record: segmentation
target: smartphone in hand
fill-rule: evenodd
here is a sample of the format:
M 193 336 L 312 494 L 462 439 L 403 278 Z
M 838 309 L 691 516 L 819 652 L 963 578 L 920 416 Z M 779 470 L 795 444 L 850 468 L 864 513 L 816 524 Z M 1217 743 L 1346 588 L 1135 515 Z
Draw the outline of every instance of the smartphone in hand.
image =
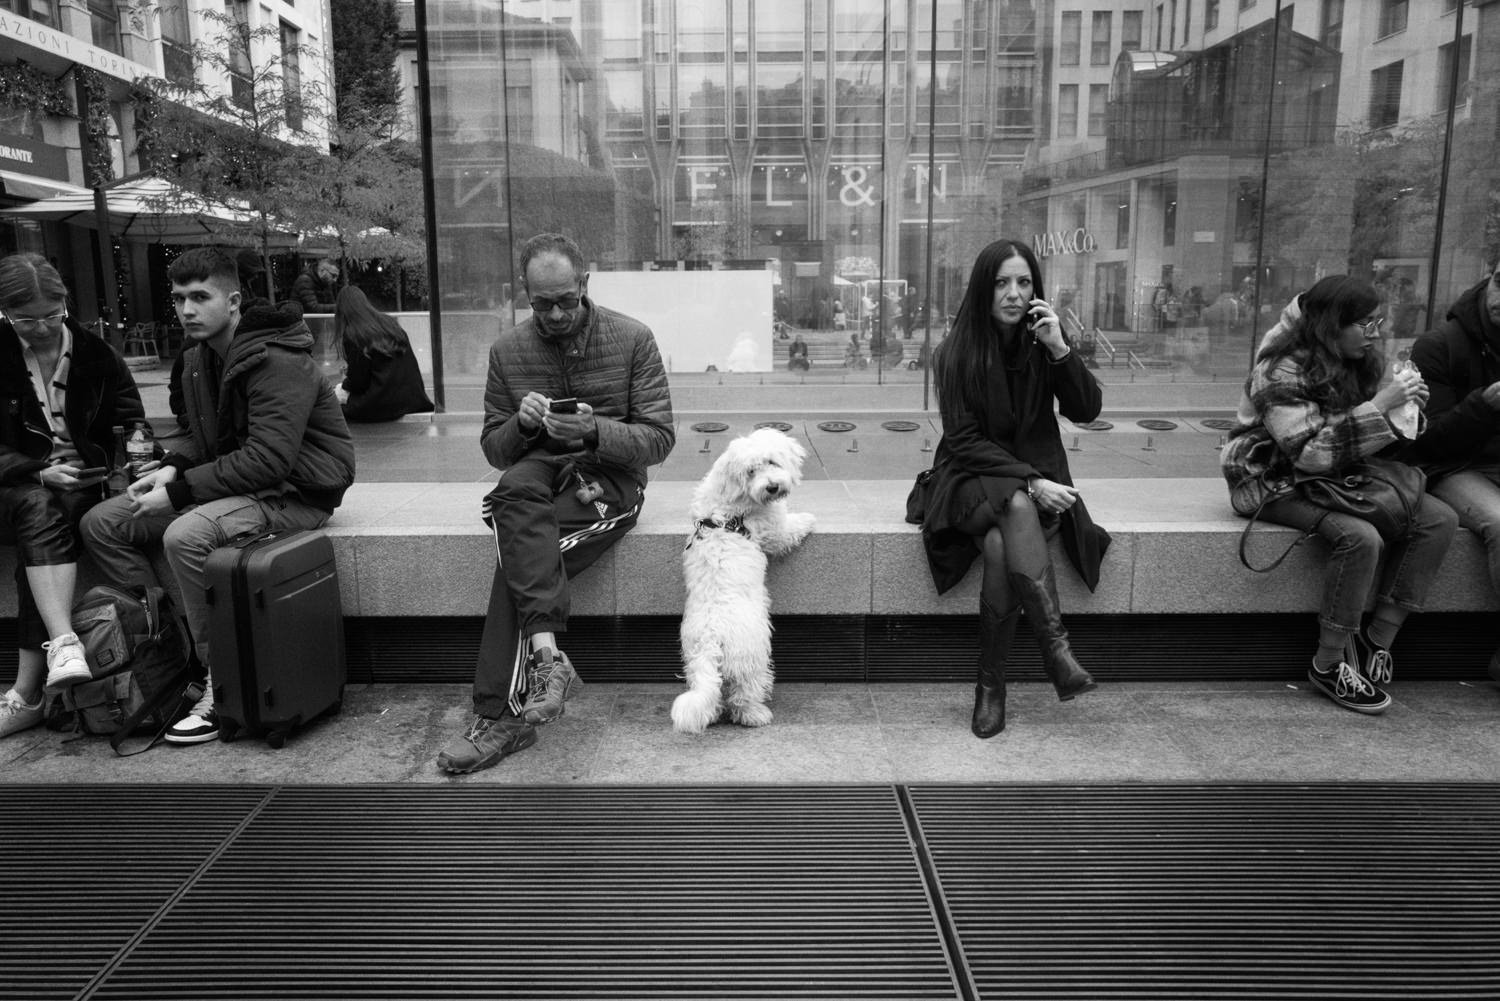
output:
M 89 467 L 78 470 L 75 478 L 81 480 L 91 479 L 106 476 L 109 471 L 108 467 Z
M 551 400 L 549 407 L 550 412 L 557 414 L 578 414 L 578 402 L 575 396 L 574 397 L 560 398 Z

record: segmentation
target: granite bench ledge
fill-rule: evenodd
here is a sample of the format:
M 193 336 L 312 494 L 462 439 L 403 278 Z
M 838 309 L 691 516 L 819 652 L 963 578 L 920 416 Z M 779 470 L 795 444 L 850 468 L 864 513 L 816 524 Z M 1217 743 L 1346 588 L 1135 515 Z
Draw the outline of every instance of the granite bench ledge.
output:
M 1094 519 L 1113 535 L 1097 591 L 1090 595 L 1054 545 L 1064 610 L 1071 614 L 1316 612 L 1326 549 L 1318 539 L 1304 543 L 1273 573 L 1255 574 L 1241 566 L 1236 551 L 1244 522 L 1230 510 L 1222 480 L 1207 478 L 1128 478 L 1079 481 Z M 494 566 L 492 537 L 477 515 L 489 483 L 357 482 L 327 527 L 337 555 L 346 616 L 483 616 Z M 818 528 L 799 551 L 771 565 L 769 579 L 775 613 L 781 614 L 898 615 L 973 614 L 978 602 L 978 564 L 958 587 L 939 597 L 932 586 L 917 528 L 903 522 L 906 481 L 805 481 L 791 500 L 793 507 L 817 514 Z M 692 482 L 652 482 L 639 525 L 575 581 L 573 613 L 580 616 L 676 615 L 683 606 L 680 554 L 689 529 L 687 510 Z M 1430 611 L 1493 611 L 1499 608 L 1479 542 L 1461 530 L 1429 600 Z M 1296 533 L 1269 524 L 1257 529 L 1251 558 L 1268 562 Z M 13 548 L 0 547 L 0 618 L 14 618 Z M 97 573 L 84 561 L 81 585 L 97 581 Z

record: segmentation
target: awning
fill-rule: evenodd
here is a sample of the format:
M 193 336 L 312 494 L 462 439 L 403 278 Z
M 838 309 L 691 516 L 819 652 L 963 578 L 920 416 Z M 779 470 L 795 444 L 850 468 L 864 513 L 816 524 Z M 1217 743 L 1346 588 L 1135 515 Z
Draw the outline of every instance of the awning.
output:
M 14 197 L 38 200 L 62 194 L 88 194 L 90 190 L 65 182 L 4 170 L 0 170 L 0 187 L 4 194 Z

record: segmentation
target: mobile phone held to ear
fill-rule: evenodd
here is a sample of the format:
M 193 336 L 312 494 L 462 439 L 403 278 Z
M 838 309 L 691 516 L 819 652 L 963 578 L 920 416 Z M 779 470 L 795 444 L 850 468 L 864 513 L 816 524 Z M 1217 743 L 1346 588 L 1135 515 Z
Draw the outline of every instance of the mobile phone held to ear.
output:
M 578 402 L 575 396 L 550 400 L 549 409 L 551 413 L 558 414 L 578 414 Z

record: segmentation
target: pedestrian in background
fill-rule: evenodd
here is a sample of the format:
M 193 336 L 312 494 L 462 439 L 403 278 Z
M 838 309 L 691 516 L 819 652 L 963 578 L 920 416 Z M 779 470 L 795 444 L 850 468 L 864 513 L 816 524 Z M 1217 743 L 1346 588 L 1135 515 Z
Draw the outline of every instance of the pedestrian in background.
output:
M 363 291 L 353 286 L 347 286 L 337 295 L 335 315 L 335 338 L 347 367 L 345 377 L 336 391 L 346 420 L 364 422 L 392 421 L 410 413 L 430 413 L 435 407 L 426 394 L 421 372 L 407 335 L 396 319 L 374 308 Z

